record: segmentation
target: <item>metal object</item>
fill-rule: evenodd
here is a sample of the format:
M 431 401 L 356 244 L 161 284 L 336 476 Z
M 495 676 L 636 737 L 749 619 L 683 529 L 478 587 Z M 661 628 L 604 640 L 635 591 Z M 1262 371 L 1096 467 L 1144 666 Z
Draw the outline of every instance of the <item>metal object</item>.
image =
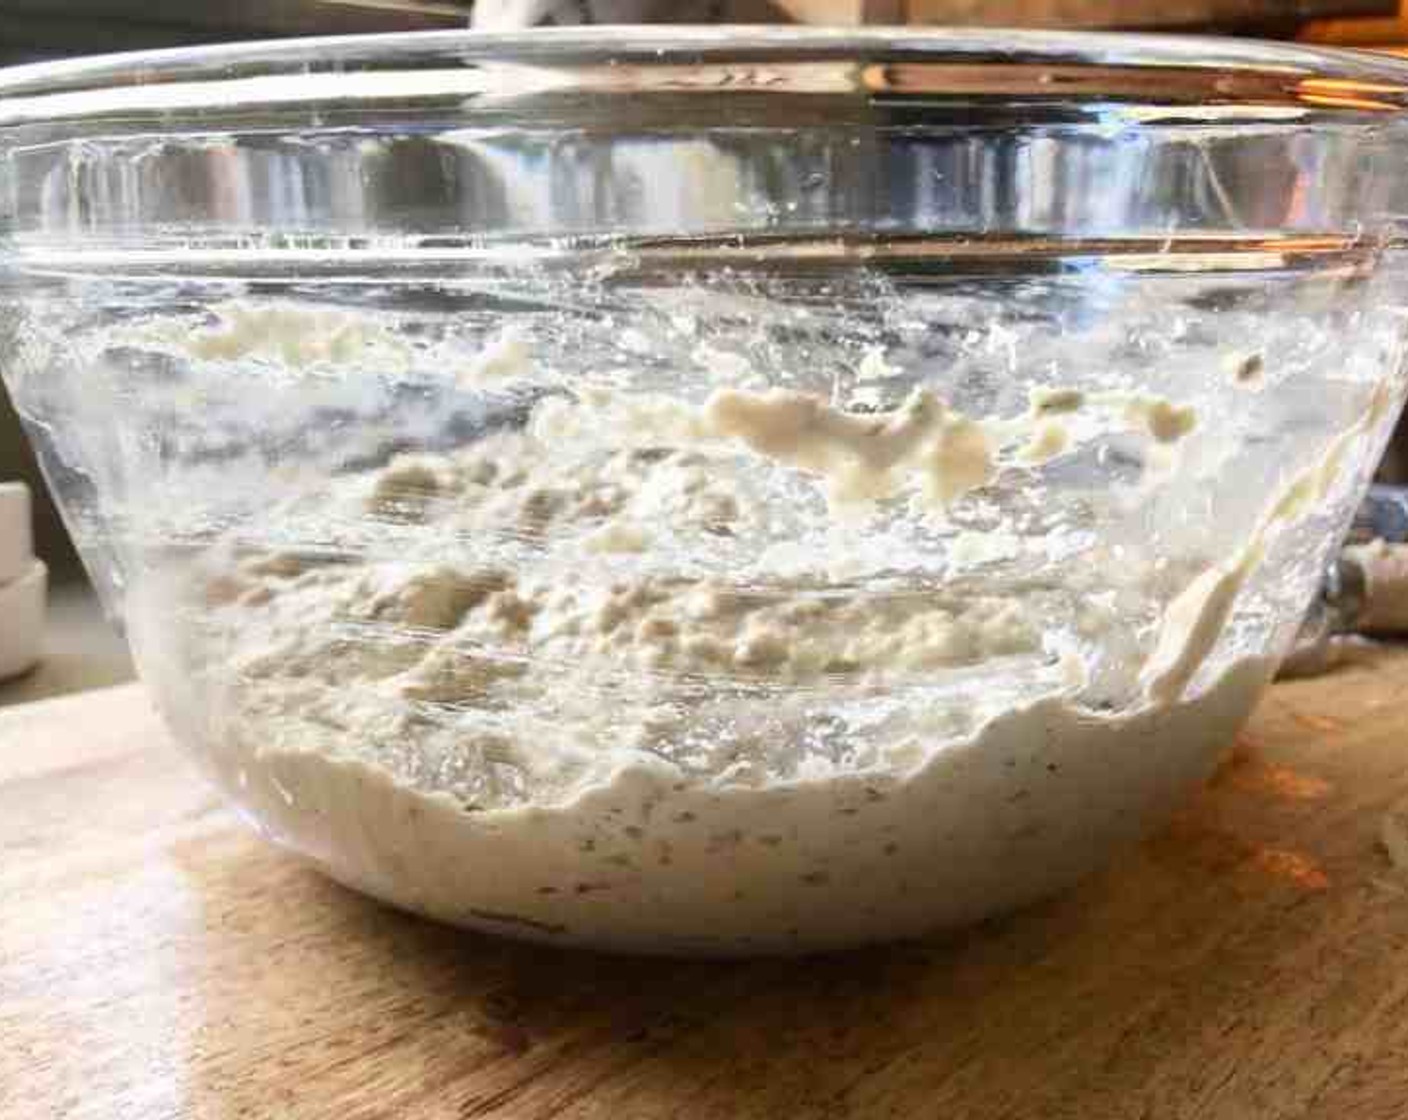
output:
M 1408 547 L 1408 486 L 1374 485 L 1358 509 L 1349 538 L 1349 545 L 1327 568 L 1318 598 L 1309 608 L 1293 649 L 1280 665 L 1279 674 L 1282 678 L 1318 675 L 1342 662 L 1364 632 L 1397 632 L 1402 612 L 1401 603 L 1408 591 L 1403 575 Z
M 1372 486 L 1356 513 L 1349 539 L 1353 543 L 1381 540 L 1392 543 L 1408 542 L 1408 486 L 1376 484 Z
M 1367 600 L 1368 582 L 1363 568 L 1357 560 L 1341 555 L 1327 569 L 1320 593 L 1306 614 L 1293 649 L 1282 661 L 1277 674 L 1284 679 L 1320 675 L 1341 662 L 1347 650 L 1344 638 L 1357 633 Z

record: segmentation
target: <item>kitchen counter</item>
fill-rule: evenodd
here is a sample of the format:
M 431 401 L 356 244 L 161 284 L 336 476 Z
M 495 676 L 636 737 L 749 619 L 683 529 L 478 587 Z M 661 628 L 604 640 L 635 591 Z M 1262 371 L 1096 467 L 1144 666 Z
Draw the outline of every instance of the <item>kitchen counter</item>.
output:
M 206 788 L 171 746 L 137 685 L 0 710 L 0 1117 L 356 1119 L 377 1117 L 666 1118 L 954 1117 L 996 1118 L 1395 1118 L 1408 1115 L 1408 867 L 1396 867 L 1378 840 L 1386 812 L 1408 801 L 1408 651 L 1396 650 L 1315 680 L 1277 684 L 1214 778 L 1169 827 L 1063 898 L 956 935 L 813 960 L 712 963 L 635 960 L 527 947 L 455 931 L 394 912 L 339 888 L 257 838 Z

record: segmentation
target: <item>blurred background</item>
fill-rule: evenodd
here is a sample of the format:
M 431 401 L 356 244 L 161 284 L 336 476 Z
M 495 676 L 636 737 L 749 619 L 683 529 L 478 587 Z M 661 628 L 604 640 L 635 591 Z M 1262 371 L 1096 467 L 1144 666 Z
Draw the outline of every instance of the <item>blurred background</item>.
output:
M 469 26 L 498 27 L 635 22 L 869 24 L 909 24 L 1174 31 L 1290 39 L 1408 53 L 1408 0 L 925 0 L 476 0 L 179 0 L 0 0 L 0 65 L 103 52 L 287 36 L 408 31 Z M 48 498 L 4 390 L 0 385 L 0 481 L 19 478 L 35 492 L 36 553 L 49 563 L 54 576 L 45 666 L 29 680 L 0 687 L 0 702 L 124 679 L 130 672 L 124 647 L 101 618 L 60 520 Z M 1408 441 L 1402 428 L 1381 469 L 1381 480 L 1408 483 Z

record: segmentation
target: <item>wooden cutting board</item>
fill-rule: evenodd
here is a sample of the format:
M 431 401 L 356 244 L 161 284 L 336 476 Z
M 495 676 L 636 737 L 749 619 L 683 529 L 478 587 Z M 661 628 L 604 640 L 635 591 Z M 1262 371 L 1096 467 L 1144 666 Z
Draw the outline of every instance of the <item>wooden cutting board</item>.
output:
M 360 1120 L 375 1117 L 650 1118 L 942 1117 L 1400 1120 L 1408 1115 L 1408 869 L 1396 869 L 1376 841 L 1385 812 L 1408 797 L 1408 651 L 1395 651 L 1316 680 L 1277 685 L 1209 788 L 1167 829 L 1068 896 L 949 938 L 802 961 L 699 963 L 624 959 L 526 947 L 458 932 L 393 912 L 337 887 L 262 842 L 215 799 L 173 750 L 136 685 L 0 711 L 0 1118 Z

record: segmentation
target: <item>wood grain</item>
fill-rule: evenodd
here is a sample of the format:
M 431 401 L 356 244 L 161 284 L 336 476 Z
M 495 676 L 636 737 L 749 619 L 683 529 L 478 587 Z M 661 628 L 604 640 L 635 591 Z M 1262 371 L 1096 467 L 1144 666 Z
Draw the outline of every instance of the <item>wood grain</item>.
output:
M 1408 870 L 1393 869 L 1375 839 L 1383 812 L 1408 796 L 1408 652 L 1395 652 L 1317 680 L 1277 686 L 1215 780 L 1170 827 L 1064 898 L 950 938 L 809 960 L 714 964 L 626 959 L 530 948 L 458 932 L 395 913 L 334 886 L 259 840 L 211 795 L 170 746 L 137 686 L 17 707 L 0 716 L 0 1118 L 369 1120 L 374 1117 L 661 1118 L 931 1117 L 1225 1120 L 1315 1117 L 1396 1120 L 1408 1115 Z

